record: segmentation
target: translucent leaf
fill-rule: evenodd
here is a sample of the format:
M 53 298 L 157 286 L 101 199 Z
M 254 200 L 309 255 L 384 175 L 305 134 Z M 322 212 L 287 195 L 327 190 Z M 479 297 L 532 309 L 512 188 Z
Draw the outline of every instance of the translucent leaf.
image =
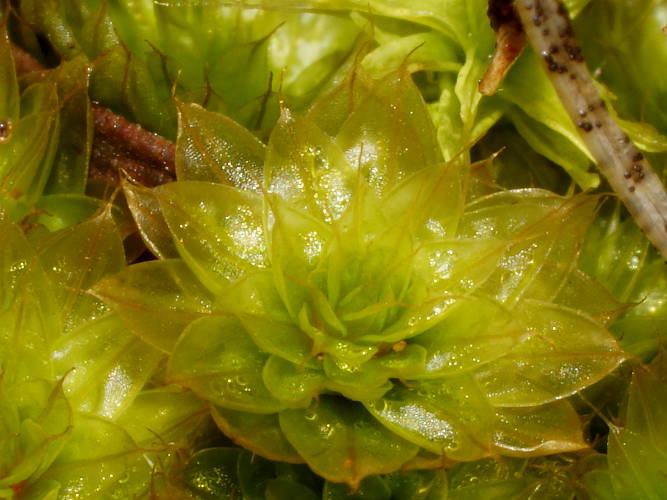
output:
M 57 144 L 59 125 L 57 86 L 51 82 L 35 83 L 26 89 L 21 100 L 21 118 L 13 124 L 10 140 L 0 144 L 0 193 L 8 199 L 17 200 L 21 198 L 28 208 L 42 193 L 47 181 Z
M 154 371 L 163 353 L 148 345 L 131 333 L 114 313 L 89 322 L 58 339 L 53 348 L 54 367 L 57 374 L 65 375 L 64 389 L 70 401 L 80 410 L 113 419 L 125 410 L 132 402 Z
M 411 342 L 424 347 L 427 353 L 424 372 L 415 376 L 415 378 L 437 378 L 471 370 L 506 355 L 517 344 L 523 340 L 525 329 L 512 313 L 494 301 L 473 297 L 464 297 L 454 304 L 436 325 L 423 333 L 413 338 Z
M 158 198 L 153 190 L 127 182 L 123 182 L 123 189 L 128 206 L 143 240 L 149 250 L 160 259 L 177 258 L 179 255 L 173 237 L 165 220 Z
M 136 396 L 132 403 L 118 418 L 118 422 L 136 443 L 146 448 L 169 451 L 175 447 L 190 448 L 193 436 L 202 430 L 208 421 L 208 410 L 204 403 L 193 394 L 174 386 L 162 386 L 151 389 L 144 390 Z
M 433 453 L 446 456 L 454 460 L 473 460 L 489 455 L 492 437 L 491 425 L 493 418 L 493 412 L 472 378 L 463 376 L 445 378 L 431 382 L 410 382 L 409 388 L 398 385 L 381 399 L 366 405 L 369 410 L 381 423 L 396 434 Z
M 494 445 L 504 456 L 517 456 L 522 457 L 569 452 L 587 448 L 588 444 L 583 439 L 579 417 L 576 412 L 567 401 L 558 401 L 540 407 L 522 408 L 506 408 L 496 409 L 496 419 L 494 425 Z
M 215 404 L 234 410 L 258 413 L 274 413 L 284 406 L 265 388 L 262 379 L 262 368 L 269 356 L 257 348 L 238 320 L 225 317 L 212 317 L 199 319 L 186 328 L 176 345 L 169 361 L 169 380 L 189 388 L 201 397 Z
M 623 310 L 623 305 L 614 298 L 604 286 L 589 275 L 580 270 L 574 270 L 567 278 L 559 292 L 557 298 L 554 302 L 565 307 L 586 311 L 591 316 L 605 323 L 615 318 L 619 311 Z
M 256 345 L 265 352 L 279 356 L 293 363 L 300 364 L 313 355 L 313 343 L 311 339 L 302 329 L 292 323 L 283 303 L 275 288 L 273 277 L 270 271 L 262 271 L 243 278 L 232 285 L 219 300 L 220 307 L 225 311 L 232 313 L 237 316 Z
M 519 500 L 536 498 L 554 500 L 574 497 L 582 493 L 577 486 L 577 477 L 570 477 L 568 467 L 571 461 L 566 457 L 554 457 L 532 462 L 518 459 L 488 459 L 457 465 L 448 471 L 450 483 L 449 498 L 456 500 L 473 500 L 481 498 L 492 500 Z
M 166 221 L 173 236 L 179 252 L 201 281 L 213 292 L 219 293 L 224 283 L 237 280 L 247 273 L 266 266 L 266 238 L 262 224 L 262 199 L 256 195 L 224 185 L 192 181 L 182 181 L 161 186 L 154 191 L 160 203 Z
M 259 192 L 262 186 L 262 172 L 266 147 L 254 136 L 235 122 L 223 115 L 208 111 L 195 104 L 179 104 L 179 131 L 176 147 L 176 166 L 178 180 L 206 181 L 227 184 L 248 191 Z
M 86 186 L 90 153 L 92 148 L 93 132 L 93 127 L 90 101 L 88 97 L 88 82 L 90 71 L 84 58 L 80 57 L 71 61 L 62 63 L 52 78 L 56 81 L 61 104 L 60 115 L 60 136 L 49 180 L 46 187 L 48 193 L 83 193 Z
M 323 396 L 309 409 L 286 410 L 280 413 L 280 425 L 287 438 L 316 473 L 331 481 L 342 482 L 355 486 L 367 475 L 385 473 L 395 470 L 417 453 L 418 448 L 397 436 L 382 426 L 370 416 L 362 406 L 332 396 Z
M 503 407 L 531 406 L 547 403 L 570 395 L 598 381 L 615 369 L 625 359 L 625 353 L 620 349 L 612 336 L 598 323 L 578 311 L 535 301 L 524 301 L 519 306 L 518 311 L 529 335 L 506 356 L 481 367 L 475 376 L 493 405 Z
M 493 237 L 505 240 L 505 247 L 499 257 L 497 268 L 491 277 L 484 283 L 483 290 L 511 307 L 524 296 L 541 300 L 553 300 L 573 269 L 583 240 L 584 231 L 594 214 L 596 203 L 596 197 L 579 196 L 571 198 L 561 198 L 543 190 L 516 190 L 502 192 L 476 200 L 464 215 L 461 226 L 462 235 L 471 238 Z
M 14 485 L 33 477 L 38 477 L 50 466 L 59 453 L 67 439 L 71 424 L 71 409 L 59 383 L 53 385 L 41 379 L 17 384 L 8 389 L 0 388 L 0 396 L 2 404 L 2 419 L 0 439 L 3 445 L 3 457 L 0 461 L 0 488 Z
M 303 459 L 287 439 L 280 426 L 277 413 L 265 415 L 235 411 L 220 407 L 212 407 L 211 411 L 214 419 L 219 428 L 236 443 L 252 452 L 268 459 L 293 463 L 303 463 Z
M 363 176 L 377 194 L 384 194 L 396 184 L 418 169 L 436 164 L 441 160 L 434 128 L 420 94 L 406 71 L 398 71 L 390 74 L 377 83 L 372 92 L 367 95 L 351 113 L 341 128 L 336 139 L 351 165 L 361 171 Z
M 3 236 L 3 245 L 0 254 L 0 330 L 0 364 L 4 382 L 10 384 L 24 380 L 37 378 L 52 379 L 52 370 L 49 355 L 51 344 L 60 333 L 60 327 L 56 301 L 54 299 L 55 291 L 34 252 L 18 227 L 8 221 L 0 213 L 0 232 Z
M 289 407 L 304 407 L 308 406 L 312 398 L 317 396 L 324 387 L 325 377 L 321 371 L 304 366 L 299 366 L 272 355 L 264 365 L 262 376 L 264 384 L 274 397 Z
M 463 182 L 464 170 L 455 163 L 448 163 L 420 169 L 389 193 L 382 203 L 382 212 L 387 221 L 395 221 L 403 224 L 417 235 L 425 239 L 453 237 L 463 210 L 464 201 Z
M 183 262 L 178 260 L 163 260 L 146 262 L 127 267 L 117 274 L 104 278 L 91 290 L 94 294 L 112 307 L 135 334 L 147 343 L 169 353 L 183 330 L 192 320 L 212 314 L 213 308 L 213 299 Z
M 57 285 L 56 294 L 60 307 L 64 332 L 71 331 L 89 319 L 93 319 L 104 313 L 107 308 L 96 298 L 87 292 L 103 277 L 121 270 L 125 265 L 125 257 L 121 239 L 109 210 L 105 210 L 100 215 L 79 224 L 49 235 L 39 246 L 40 257 L 46 270 L 53 282 Z
M 5 142 L 11 135 L 11 129 L 16 122 L 19 116 L 19 90 L 14 61 L 11 54 L 11 48 L 6 29 L 6 20 L 3 19 L 0 33 L 0 121 L 5 123 L 5 127 L 10 127 L 3 132 L 0 143 Z
M 347 362 L 343 359 L 338 360 L 333 356 L 328 355 L 324 357 L 323 367 L 327 377 L 327 387 L 346 396 L 350 399 L 364 402 L 380 398 L 392 387 L 389 379 L 410 379 L 414 376 L 423 372 L 427 352 L 422 346 L 402 343 L 397 345 L 386 352 L 378 353 L 372 358 L 360 365 Z
M 338 220 L 349 204 L 356 179 L 356 174 L 337 145 L 309 119 L 295 114 L 284 108 L 269 141 L 264 172 L 264 182 L 267 191 L 278 195 L 292 206 L 326 221 Z
M 81 223 L 86 219 L 92 218 L 95 214 L 101 212 L 104 208 L 104 202 L 99 199 L 82 195 L 72 194 L 43 195 L 37 203 L 37 207 L 40 212 L 37 217 L 37 222 L 45 226 L 51 233 Z
M 121 428 L 98 417 L 79 415 L 74 424 L 70 438 L 56 460 L 41 478 L 56 481 L 61 484 L 60 498 L 71 499 L 126 498 L 145 493 L 150 485 L 151 467 L 142 457 L 144 451 L 138 448 L 127 433 Z
M 304 284 L 304 280 L 322 261 L 327 252 L 331 236 L 331 228 L 317 219 L 283 202 L 279 199 L 274 199 L 270 201 L 271 213 L 274 219 L 271 237 L 271 244 L 270 255 L 275 285 L 292 319 L 296 320 L 309 295 L 317 295 L 317 290 L 309 290 L 308 286 Z
M 652 364 L 647 367 L 639 367 L 634 371 L 622 427 L 612 426 L 609 433 L 608 450 L 609 470 L 613 487 L 618 498 L 639 499 L 662 499 L 667 483 L 665 454 L 667 449 L 666 439 L 667 433 L 667 409 L 665 405 L 667 398 L 667 364 L 664 352 L 661 352 Z

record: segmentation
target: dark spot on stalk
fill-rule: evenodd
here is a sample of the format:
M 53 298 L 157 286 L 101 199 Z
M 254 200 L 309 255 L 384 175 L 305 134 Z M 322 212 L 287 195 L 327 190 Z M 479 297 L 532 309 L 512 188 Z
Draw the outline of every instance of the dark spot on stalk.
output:
M 549 28 L 544 28 L 542 31 L 543 36 L 547 36 L 551 33 L 550 32 Z
M 594 123 L 594 124 L 596 128 L 600 128 L 602 127 L 602 123 L 598 120 L 597 119 Z
M 559 50 L 558 46 L 555 45 L 551 45 L 549 49 L 549 51 L 551 54 L 555 54 L 559 52 Z
M 633 156 L 632 161 L 634 162 L 638 162 L 642 160 L 644 158 L 642 153 L 640 152 L 638 152 Z
M 581 128 L 582 129 L 587 132 L 589 132 L 593 129 L 593 125 L 589 122 L 584 120 L 580 120 L 576 122 L 577 127 Z
M 2 120 L 0 123 L 0 143 L 8 142 L 11 137 L 13 127 L 11 121 L 7 120 Z
M 634 193 L 636 188 L 634 187 L 636 186 L 630 186 L 629 188 L 629 192 L 632 193 Z

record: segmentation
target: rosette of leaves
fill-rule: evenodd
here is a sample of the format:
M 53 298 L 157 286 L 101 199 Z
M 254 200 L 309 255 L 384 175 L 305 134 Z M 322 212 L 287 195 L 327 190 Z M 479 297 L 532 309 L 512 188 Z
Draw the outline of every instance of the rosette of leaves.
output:
M 566 398 L 608 375 L 625 356 L 597 316 L 617 307 L 600 286 L 575 267 L 584 231 L 596 211 L 597 197 L 582 195 L 566 198 L 536 189 L 505 191 L 474 200 L 465 199 L 470 167 L 463 162 L 443 163 L 428 110 L 404 68 L 376 81 L 356 69 L 301 117 L 285 107 L 266 147 L 233 121 L 193 105 L 181 104 L 177 167 L 179 181 L 150 190 L 126 184 L 126 194 L 145 241 L 161 260 L 133 265 L 95 285 L 94 293 L 114 308 L 141 339 L 169 354 L 168 381 L 187 387 L 209 403 L 218 426 L 236 442 L 267 459 L 306 464 L 327 480 L 358 486 L 364 477 L 403 469 L 426 468 L 497 455 L 532 456 L 585 448 L 578 416 Z
M 50 233 L 43 228 L 32 228 L 27 239 L 22 228 L 0 215 L 0 230 L 4 237 L 0 260 L 0 449 L 0 498 L 20 499 L 124 498 L 141 497 L 157 487 L 154 478 L 181 468 L 182 456 L 193 444 L 207 416 L 200 400 L 178 388 L 150 382 L 163 355 L 130 332 L 114 312 L 86 291 L 103 275 L 121 270 L 125 263 L 122 243 L 110 211 L 106 210 L 78 224 Z
M 15 5 L 20 20 L 12 24 L 15 40 L 47 64 L 55 57 L 61 60 L 85 59 L 92 67 L 90 95 L 93 99 L 149 129 L 173 140 L 176 134 L 176 115 L 172 93 L 197 102 L 208 108 L 225 113 L 246 126 L 259 129 L 270 128 L 278 116 L 278 89 L 281 98 L 296 106 L 305 106 L 340 67 L 354 47 L 360 29 L 345 17 L 323 14 L 316 15 L 280 10 L 249 10 L 203 2 L 193 5 L 166 6 L 152 0 L 77 0 L 44 3 L 40 0 L 18 0 Z M 51 51 L 43 51 L 39 38 L 48 40 Z

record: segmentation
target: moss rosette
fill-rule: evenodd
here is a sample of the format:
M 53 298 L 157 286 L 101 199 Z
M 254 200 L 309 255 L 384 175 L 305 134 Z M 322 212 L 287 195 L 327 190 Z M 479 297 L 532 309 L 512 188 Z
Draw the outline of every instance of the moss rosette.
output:
M 134 265 L 96 286 L 96 293 L 112 305 L 144 340 L 169 353 L 168 381 L 187 387 L 209 403 L 218 426 L 237 443 L 266 458 L 306 464 L 326 479 L 357 485 L 365 476 L 403 469 L 435 467 L 497 455 L 534 456 L 586 448 L 579 417 L 567 398 L 608 375 L 625 357 L 598 317 L 616 307 L 599 286 L 575 267 L 583 235 L 595 212 L 598 198 L 586 195 L 562 197 L 537 189 L 502 191 L 470 200 L 467 187 L 474 181 L 465 152 L 452 162 L 443 162 L 433 126 L 420 94 L 405 71 L 396 71 L 376 81 L 355 70 L 301 116 L 285 109 L 266 146 L 229 119 L 190 104 L 179 104 L 178 181 L 150 190 L 126 184 L 127 199 L 147 243 L 162 260 Z

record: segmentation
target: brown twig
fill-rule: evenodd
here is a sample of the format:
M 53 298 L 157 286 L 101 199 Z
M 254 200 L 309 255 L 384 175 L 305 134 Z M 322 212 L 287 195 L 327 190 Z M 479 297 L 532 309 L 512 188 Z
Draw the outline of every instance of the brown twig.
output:
M 89 178 L 117 185 L 121 172 L 124 172 L 137 182 L 149 187 L 175 181 L 175 147 L 173 143 L 159 135 L 149 131 L 104 107 L 94 103 L 92 109 L 94 128 L 94 136 L 90 161 Z M 17 72 L 20 75 L 46 70 L 37 60 L 17 46 L 12 44 L 11 48 Z
M 492 95 L 498 90 L 499 86 L 510 67 L 522 51 L 526 44 L 525 32 L 514 10 L 513 0 L 490 0 L 487 12 L 491 26 L 496 33 L 496 49 L 493 57 L 479 85 L 479 92 L 485 95 Z

